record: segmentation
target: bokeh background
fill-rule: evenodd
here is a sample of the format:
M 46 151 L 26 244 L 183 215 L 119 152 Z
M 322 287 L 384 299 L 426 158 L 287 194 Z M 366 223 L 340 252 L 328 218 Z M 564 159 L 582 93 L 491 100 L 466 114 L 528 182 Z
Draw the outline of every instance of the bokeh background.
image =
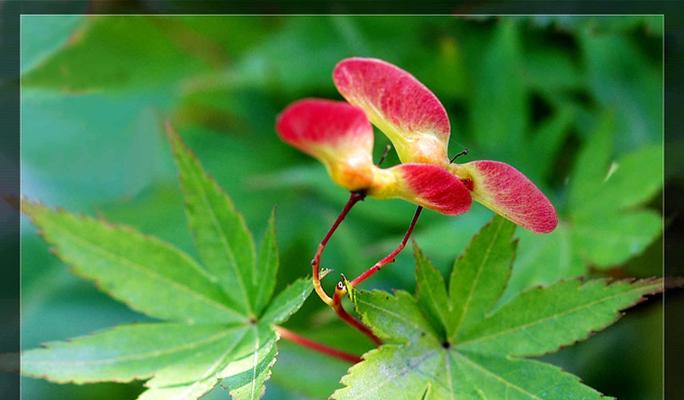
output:
M 335 63 L 348 56 L 380 57 L 411 72 L 440 98 L 452 118 L 451 154 L 470 148 L 463 160 L 494 159 L 511 163 L 537 183 L 558 208 L 562 223 L 553 234 L 542 236 L 518 230 L 520 242 L 513 275 L 504 300 L 529 287 L 575 276 L 641 277 L 662 275 L 662 93 L 663 17 L 361 17 L 351 16 L 295 17 L 23 16 L 21 21 L 22 123 L 22 195 L 48 204 L 126 224 L 169 241 L 193 254 L 174 166 L 160 123 L 169 118 L 209 171 L 231 195 L 257 237 L 261 237 L 272 206 L 277 208 L 277 226 L 281 255 L 280 286 L 307 274 L 314 249 L 349 195 L 331 183 L 320 164 L 280 142 L 274 130 L 275 117 L 288 103 L 306 96 L 340 99 L 330 76 Z M 74 276 L 48 250 L 28 221 L 22 220 L 22 347 L 26 349 L 118 324 L 145 319 Z M 620 399 L 656 400 L 662 397 L 662 306 L 656 297 L 636 307 L 615 325 L 580 344 L 544 358 L 580 376 L 588 385 Z M 412 215 L 413 206 L 400 202 L 368 199 L 355 208 L 327 248 L 323 264 L 349 276 L 359 274 L 398 243 Z M 267 389 L 266 399 L 325 399 L 337 386 L 348 365 L 282 342 L 280 355 Z M 415 239 L 445 274 L 469 239 L 493 214 L 476 204 L 469 214 L 453 218 L 426 211 L 416 228 Z M 370 348 L 364 337 L 340 323 L 314 295 L 286 326 L 321 341 L 359 353 Z M 56 385 L 28 378 L 21 380 L 24 399 L 129 399 L 141 392 L 141 384 Z M 393 265 L 367 282 L 368 287 L 414 289 L 412 252 L 406 250 Z M 388 141 L 376 134 L 376 156 Z M 207 398 L 226 398 L 219 389 Z M 399 162 L 392 153 L 385 165 Z

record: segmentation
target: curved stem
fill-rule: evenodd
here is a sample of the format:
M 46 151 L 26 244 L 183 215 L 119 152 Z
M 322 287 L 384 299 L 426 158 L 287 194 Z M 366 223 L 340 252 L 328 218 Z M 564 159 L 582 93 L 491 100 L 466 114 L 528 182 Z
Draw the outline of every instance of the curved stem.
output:
M 291 342 L 310 349 L 317 352 L 352 363 L 357 363 L 362 361 L 361 357 L 339 350 L 303 337 L 287 329 L 280 326 L 274 326 L 275 329 L 282 338 Z
M 384 266 L 395 261 L 395 257 L 404 249 L 413 231 L 423 209 L 423 206 L 418 206 L 415 212 L 411 222 L 399 246 L 396 248 L 384 258 L 379 261 L 373 266 L 350 282 L 351 286 L 354 287 L 366 280 L 378 271 Z
M 312 279 L 314 289 L 323 302 L 331 306 L 333 305 L 333 299 L 329 296 L 327 294 L 321 285 L 320 278 L 320 266 L 322 254 L 329 240 L 351 209 L 357 202 L 361 201 L 366 197 L 366 193 L 358 191 L 356 192 L 351 192 L 350 197 L 343 209 L 319 245 L 315 255 L 311 262 L 312 268 Z
M 374 342 L 378 346 L 382 344 L 382 340 L 375 335 L 368 327 L 359 320 L 348 313 L 344 308 L 342 304 L 342 299 L 347 290 L 341 280 L 337 285 L 333 297 L 333 302 L 332 307 L 340 318 L 349 325 L 364 334 Z

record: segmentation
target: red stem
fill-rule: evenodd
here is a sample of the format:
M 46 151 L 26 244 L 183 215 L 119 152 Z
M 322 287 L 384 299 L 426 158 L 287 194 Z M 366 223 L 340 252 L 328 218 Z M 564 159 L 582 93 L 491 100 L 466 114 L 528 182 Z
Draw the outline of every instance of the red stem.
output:
M 322 287 L 320 281 L 320 269 L 321 257 L 326 245 L 340 224 L 344 219 L 354 205 L 365 198 L 366 194 L 363 192 L 351 192 L 350 197 L 343 209 L 319 245 L 315 255 L 311 262 L 312 268 L 312 279 L 314 288 L 319 297 L 328 305 L 332 306 L 333 302 L 332 298 L 330 298 Z
M 362 361 L 361 357 L 335 349 L 323 344 L 310 340 L 280 326 L 275 326 L 275 329 L 282 338 L 289 341 L 320 353 L 328 355 L 335 358 L 355 364 Z
M 351 286 L 355 287 L 370 277 L 387 264 L 394 262 L 395 258 L 405 247 L 413 231 L 423 209 L 420 205 L 416 210 L 409 226 L 401 242 L 397 248 L 366 271 L 354 279 L 350 282 Z
M 349 314 L 344 308 L 342 304 L 342 297 L 346 292 L 343 282 L 339 282 L 333 296 L 333 304 L 332 306 L 338 316 L 345 322 L 352 327 L 358 330 L 369 338 L 378 346 L 382 344 L 382 340 L 375 335 L 373 333 L 368 327 L 356 318 Z

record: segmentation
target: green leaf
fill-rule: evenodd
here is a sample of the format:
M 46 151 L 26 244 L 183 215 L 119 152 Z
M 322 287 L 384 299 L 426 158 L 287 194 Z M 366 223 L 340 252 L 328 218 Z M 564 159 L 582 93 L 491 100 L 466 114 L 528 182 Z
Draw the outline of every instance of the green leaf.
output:
M 574 15 L 570 16 L 564 15 L 554 15 L 550 16 L 543 16 L 523 17 L 531 20 L 536 25 L 547 27 L 553 25 L 554 29 L 575 33 L 588 32 L 598 33 L 613 32 L 619 32 L 632 30 L 641 25 L 648 26 L 658 24 L 662 22 L 662 16 L 649 15 L 645 16 L 634 16 L 614 15 L 608 16 L 604 15 L 598 16 L 580 16 Z
M 21 65 L 20 69 L 22 74 L 39 64 L 53 52 L 63 45 L 77 28 L 79 24 L 83 23 L 85 20 L 83 15 L 23 15 L 20 17 L 21 23 Z
M 435 268 L 427 257 L 422 252 L 414 241 L 414 251 L 416 263 L 416 299 L 423 309 L 428 310 L 428 315 L 435 328 L 440 329 L 444 326 L 451 326 L 451 321 L 452 311 L 444 280 L 440 272 Z
M 275 346 L 277 339 L 271 327 L 260 324 L 252 327 L 241 344 L 234 361 L 227 365 L 224 370 L 218 375 L 223 378 L 222 385 L 228 389 L 233 399 L 238 400 L 245 399 L 254 400 L 262 397 L 265 389 L 264 384 L 271 374 L 270 370 L 276 360 L 277 351 Z
M 604 108 L 614 111 L 616 115 L 616 129 L 620 134 L 621 140 L 615 143 L 620 151 L 633 150 L 646 143 L 658 144 L 662 142 L 662 115 L 663 111 L 662 80 L 662 60 L 659 56 L 654 60 L 646 54 L 639 40 L 630 40 L 628 35 L 623 35 L 613 32 L 601 33 L 585 30 L 578 37 L 586 72 L 588 87 L 593 95 Z M 629 77 L 640 77 L 635 79 Z
M 528 288 L 543 285 L 548 285 L 566 278 L 573 278 L 583 275 L 586 271 L 585 265 L 577 251 L 576 246 L 572 241 L 572 226 L 561 220 L 555 230 L 548 234 L 541 235 L 525 230 L 519 230 L 519 243 L 512 275 L 507 285 L 505 292 L 499 302 L 501 304 Z
M 444 357 L 435 348 L 438 344 L 431 346 L 418 344 L 402 346 L 395 344 L 385 344 L 379 348 L 370 351 L 364 355 L 364 361 L 351 367 L 346 375 L 342 378 L 341 383 L 346 386 L 334 392 L 332 398 L 338 400 L 367 399 L 426 399 L 425 394 L 432 383 L 444 385 L 443 379 L 436 381 L 436 375 L 445 370 Z
M 662 217 L 657 213 L 650 210 L 644 210 L 635 212 L 615 213 L 587 216 L 575 221 L 574 228 L 572 234 L 572 240 L 576 245 L 578 253 L 586 260 L 598 267 L 610 267 L 622 264 L 632 257 L 640 253 L 662 233 Z
M 595 130 L 589 138 L 588 138 L 575 161 L 572 176 L 572 180 L 568 197 L 568 206 L 571 211 L 579 208 L 585 203 L 593 198 L 599 191 L 608 173 L 608 166 L 613 150 L 613 139 L 615 132 L 615 127 L 614 116 L 610 114 L 604 114 L 598 122 Z
M 262 240 L 257 260 L 257 267 L 255 273 L 255 278 L 258 283 L 255 299 L 255 309 L 257 313 L 261 312 L 272 296 L 275 288 L 277 271 L 279 266 L 279 259 L 275 229 L 275 208 L 271 214 L 266 232 Z
M 525 69 L 525 78 L 530 87 L 548 96 L 557 95 L 559 92 L 581 88 L 582 81 L 579 69 L 573 59 L 573 54 L 565 49 L 548 46 L 541 46 L 526 52 L 524 61 Z
M 415 299 L 408 293 L 404 291 L 398 291 L 393 295 L 378 290 L 366 291 L 354 290 L 353 300 L 358 309 L 363 311 L 362 315 L 364 322 L 373 327 L 374 332 L 383 340 L 401 343 L 411 343 L 425 336 L 434 329 L 423 315 Z
M 186 254 L 170 245 L 152 237 L 147 237 L 130 228 L 112 225 L 87 217 L 77 216 L 66 212 L 54 210 L 36 203 L 24 201 L 22 209 L 40 229 L 46 241 L 51 244 L 59 257 L 73 268 L 74 273 L 92 281 L 114 298 L 125 303 L 135 310 L 156 318 L 179 321 L 212 323 L 245 321 L 245 317 L 235 309 L 226 304 L 226 297 L 199 265 Z
M 310 278 L 300 278 L 286 288 L 279 294 L 274 299 L 270 307 L 268 307 L 261 318 L 264 321 L 274 324 L 279 324 L 285 321 L 301 307 L 310 294 L 313 288 Z
M 478 399 L 485 398 L 497 399 L 502 398 L 527 399 L 609 399 L 596 391 L 582 384 L 578 378 L 551 365 L 531 360 L 488 356 L 477 353 L 464 353 L 454 353 L 453 362 L 456 372 L 454 378 L 463 377 L 465 382 L 462 396 L 456 398 Z
M 178 78 L 186 74 L 206 69 L 205 62 L 192 57 L 193 49 L 182 42 L 183 29 L 172 19 L 163 17 L 135 16 L 123 18 L 115 16 L 95 16 L 90 18 L 73 33 L 69 42 L 22 77 L 22 85 L 29 87 L 39 87 L 71 91 L 79 91 L 107 89 L 118 89 L 134 86 L 149 86 Z M 202 42 L 196 37 L 196 43 Z
M 615 116 L 605 113 L 598 121 L 594 132 L 587 138 L 576 160 L 570 182 L 567 208 L 557 229 L 550 234 L 541 236 L 526 232 L 521 233 L 520 255 L 516 261 L 511 279 L 501 303 L 524 290 L 537 285 L 550 285 L 562 279 L 587 274 L 589 266 L 603 269 L 618 266 L 643 252 L 662 233 L 662 220 L 658 213 L 640 207 L 659 193 L 663 185 L 663 146 L 650 145 L 623 155 L 613 162 L 612 156 L 615 131 Z
M 582 384 L 578 378 L 551 365 L 521 357 L 542 355 L 587 338 L 594 332 L 605 328 L 620 317 L 620 311 L 638 302 L 645 296 L 662 291 L 662 281 L 658 279 L 609 283 L 601 279 L 583 283 L 578 280 L 565 281 L 546 288 L 535 288 L 515 297 L 503 306 L 497 306 L 502 290 L 509 273 L 516 246 L 512 239 L 513 227 L 497 216 L 473 240 L 455 265 L 450 286 L 451 304 L 458 306 L 455 335 L 443 335 L 452 322 L 448 321 L 440 327 L 432 327 L 428 321 L 433 320 L 435 301 L 399 291 L 393 295 L 379 291 L 356 291 L 352 297 L 362 318 L 386 342 L 381 347 L 364 354 L 364 361 L 352 367 L 342 381 L 345 386 L 334 393 L 333 398 L 341 400 L 369 398 L 380 399 L 480 399 L 484 398 L 547 399 L 606 399 L 600 393 Z M 428 260 L 416 249 L 419 274 L 424 274 Z M 426 278 L 418 278 L 419 291 L 425 290 Z M 482 282 L 483 277 L 490 277 L 494 291 Z M 451 306 L 444 298 L 440 307 L 446 311 Z
M 495 355 L 505 354 L 516 356 L 536 356 L 556 351 L 562 346 L 566 346 L 585 339 L 593 332 L 602 330 L 619 318 L 619 311 L 638 302 L 644 295 L 655 293 L 661 290 L 662 283 L 658 280 L 645 280 L 634 283 L 624 281 L 608 284 L 602 280 L 592 280 L 584 284 L 577 280 L 571 280 L 558 283 L 546 288 L 535 288 L 523 293 L 480 322 L 462 336 L 457 346 L 460 349 Z
M 254 244 L 243 218 L 236 210 L 231 200 L 214 179 L 206 174 L 197 160 L 175 132 L 169 127 L 167 131 L 171 141 L 180 173 L 180 179 L 184 194 L 189 225 L 194 237 L 195 245 L 208 271 L 222 287 L 237 309 L 250 315 L 256 315 L 255 307 L 258 284 L 255 275 L 255 255 Z
M 185 191 L 188 221 L 206 265 L 200 266 L 189 256 L 174 247 L 155 238 L 145 236 L 132 229 L 52 209 L 24 200 L 21 208 L 39 228 L 58 256 L 80 276 L 95 281 L 98 286 L 114 298 L 147 315 L 166 321 L 116 327 L 99 333 L 65 342 L 48 343 L 45 348 L 25 351 L 22 358 L 22 369 L 25 374 L 62 383 L 125 382 L 145 379 L 147 389 L 139 398 L 145 400 L 178 399 L 197 399 L 212 390 L 220 381 L 234 399 L 259 399 L 264 393 L 264 385 L 276 360 L 276 335 L 274 325 L 284 322 L 300 308 L 313 289 L 309 279 L 299 279 L 272 300 L 278 263 L 273 213 L 262 245 L 257 267 L 251 234 L 229 198 L 203 170 L 198 162 L 175 134 L 170 135 Z M 245 302 L 237 303 L 228 288 L 244 287 Z M 229 263 L 221 263 L 220 256 L 229 257 Z
M 159 134 L 158 113 L 166 113 L 173 104 L 172 92 L 166 87 L 151 90 L 122 93 L 116 96 L 104 93 L 93 93 L 70 95 L 43 90 L 22 87 L 21 108 L 21 124 L 26 134 L 22 136 L 21 157 L 22 163 L 23 195 L 40 199 L 49 204 L 69 204 L 84 210 L 93 210 L 93 205 L 135 197 L 161 179 L 166 181 L 173 176 L 173 166 L 164 145 L 165 138 Z
M 176 361 L 190 357 L 199 352 L 210 352 L 235 346 L 245 333 L 245 329 L 237 325 L 205 324 L 194 325 L 177 323 L 147 323 L 132 325 L 123 325 L 89 336 L 76 338 L 69 341 L 48 343 L 42 348 L 24 352 L 22 356 L 22 372 L 28 376 L 43 377 L 58 383 L 88 383 L 106 381 L 124 382 L 153 377 Z
M 575 115 L 571 109 L 566 107 L 560 109 L 537 127 L 530 145 L 530 151 L 524 152 L 520 155 L 527 161 L 528 169 L 538 175 L 539 179 L 535 179 L 534 174 L 529 178 L 534 182 L 540 182 L 545 180 L 551 172 L 553 166 L 553 162 L 557 157 L 562 145 L 570 130 L 570 125 Z
M 449 287 L 452 323 L 447 327 L 448 337 L 452 339 L 457 337 L 459 333 L 468 328 L 475 322 L 483 318 L 486 312 L 494 306 L 504 290 L 509 277 L 515 251 L 515 244 L 513 240 L 513 234 L 516 226 L 502 217 L 497 216 L 473 238 L 461 257 L 456 260 L 452 270 Z
M 471 80 L 473 84 L 470 109 L 472 110 L 471 125 L 478 145 L 490 152 L 501 151 L 502 147 L 515 148 L 524 140 L 528 121 L 528 111 L 527 92 L 523 75 L 523 60 L 517 21 L 510 19 L 503 19 L 497 26 L 489 42 L 483 46 L 484 51 L 481 62 L 473 69 L 473 76 Z M 496 115 L 491 114 L 496 109 Z
M 639 205 L 651 199 L 661 190 L 663 183 L 663 147 L 653 145 L 627 154 L 612 164 L 609 170 L 607 170 L 601 186 L 595 194 L 590 194 L 574 213 L 582 215 L 596 215 L 621 210 Z

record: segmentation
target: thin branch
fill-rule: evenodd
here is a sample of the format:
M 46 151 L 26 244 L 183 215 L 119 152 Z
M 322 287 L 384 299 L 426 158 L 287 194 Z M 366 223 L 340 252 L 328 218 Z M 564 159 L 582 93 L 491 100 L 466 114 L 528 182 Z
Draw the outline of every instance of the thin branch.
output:
M 365 192 L 356 191 L 358 192 L 351 192 L 350 197 L 343 209 L 323 239 L 318 247 L 315 255 L 311 262 L 312 270 L 312 278 L 314 289 L 323 302 L 332 307 L 333 302 L 332 298 L 328 296 L 324 289 L 322 288 L 320 280 L 320 267 L 322 254 L 329 240 L 354 205 L 358 202 L 363 200 L 366 196 Z
M 361 357 L 339 350 L 303 337 L 287 329 L 280 326 L 274 326 L 275 329 L 282 338 L 291 342 L 312 350 L 335 358 L 355 364 L 362 361 Z
M 332 306 L 338 316 L 350 326 L 358 330 L 369 338 L 378 346 L 382 344 L 382 340 L 375 335 L 368 327 L 359 320 L 348 313 L 344 308 L 342 304 L 342 299 L 347 290 L 341 280 L 337 285 L 333 297 L 333 304 Z
M 373 266 L 350 282 L 351 286 L 355 287 L 370 277 L 386 265 L 395 261 L 395 257 L 404 249 L 414 229 L 423 209 L 423 206 L 418 206 L 415 212 L 411 222 L 399 246 L 396 248 L 384 258 L 379 261 Z

